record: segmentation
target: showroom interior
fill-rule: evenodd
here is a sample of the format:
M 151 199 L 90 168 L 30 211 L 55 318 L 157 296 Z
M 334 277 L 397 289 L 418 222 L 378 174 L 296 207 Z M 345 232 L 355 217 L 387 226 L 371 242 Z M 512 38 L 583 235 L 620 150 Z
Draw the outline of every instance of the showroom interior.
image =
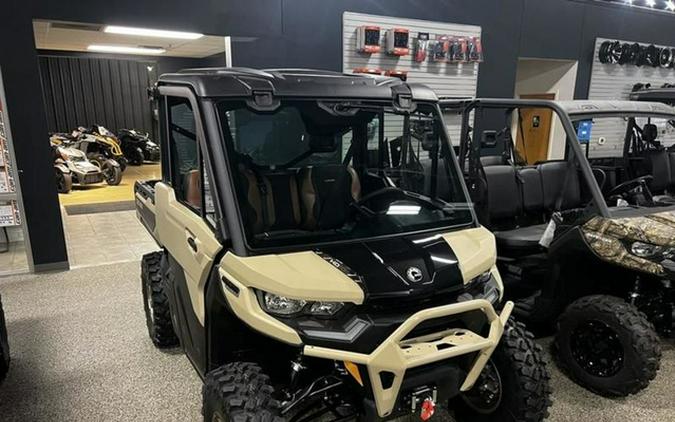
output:
M 261 0 L 190 3 L 176 1 L 58 2 L 6 0 L 0 41 L 0 421 L 82 420 L 335 421 L 362 420 L 675 421 L 675 197 L 675 2 L 662 0 L 371 0 L 361 1 Z

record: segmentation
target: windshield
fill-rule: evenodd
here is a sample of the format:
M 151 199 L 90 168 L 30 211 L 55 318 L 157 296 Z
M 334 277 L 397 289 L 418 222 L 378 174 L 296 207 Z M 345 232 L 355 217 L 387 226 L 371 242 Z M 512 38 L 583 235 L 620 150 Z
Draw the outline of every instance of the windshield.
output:
M 226 101 L 217 106 L 233 172 L 234 182 L 248 242 L 253 247 L 274 247 L 367 238 L 468 224 L 473 223 L 473 216 L 451 158 L 449 144 L 444 134 L 443 124 L 434 105 L 420 103 L 415 112 L 406 115 L 395 112 L 389 104 L 303 101 L 285 102 L 273 112 L 253 111 L 240 101 Z

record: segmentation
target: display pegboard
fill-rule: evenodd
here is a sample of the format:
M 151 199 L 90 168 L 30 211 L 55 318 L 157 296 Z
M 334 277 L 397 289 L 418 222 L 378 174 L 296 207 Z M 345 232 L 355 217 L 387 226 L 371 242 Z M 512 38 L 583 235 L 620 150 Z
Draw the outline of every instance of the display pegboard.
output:
M 383 16 L 348 12 L 343 13 L 343 72 L 349 73 L 358 68 L 378 68 L 382 70 L 406 71 L 409 82 L 422 83 L 434 90 L 438 96 L 463 97 L 476 97 L 479 62 L 459 63 L 432 62 L 430 53 L 422 63 L 413 60 L 413 45 L 419 33 L 429 33 L 431 45 L 440 37 L 444 35 L 469 38 L 481 37 L 481 27 L 477 26 Z M 381 28 L 380 45 L 385 46 L 385 33 L 387 29 L 402 28 L 409 30 L 409 39 L 410 53 L 404 56 L 394 56 L 386 54 L 384 47 L 380 52 L 369 54 L 357 51 L 357 29 L 362 26 L 377 26 Z M 447 121 L 451 139 L 454 144 L 459 144 L 460 126 L 457 119 Z
M 600 62 L 599 57 L 600 46 L 605 41 L 616 41 L 615 39 L 597 38 L 596 40 L 588 98 L 594 100 L 628 100 L 633 87 L 637 83 L 649 83 L 654 87 L 660 87 L 665 83 L 675 83 L 675 68 L 664 68 L 645 65 L 639 66 L 628 64 L 623 65 Z M 623 119 L 615 118 L 597 119 L 593 126 L 589 153 L 590 157 L 622 157 L 626 123 Z M 656 122 L 660 127 L 660 133 L 659 140 L 666 145 L 675 144 L 675 133 L 664 121 Z M 604 138 L 605 142 L 602 146 L 598 142 L 600 138 Z M 623 43 L 634 43 L 634 41 L 617 40 Z

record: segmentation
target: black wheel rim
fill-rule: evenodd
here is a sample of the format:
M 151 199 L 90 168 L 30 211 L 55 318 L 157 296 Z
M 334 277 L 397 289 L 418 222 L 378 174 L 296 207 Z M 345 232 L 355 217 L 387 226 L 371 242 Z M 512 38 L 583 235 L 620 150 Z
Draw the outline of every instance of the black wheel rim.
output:
M 57 191 L 62 193 L 65 189 L 65 178 L 62 172 L 57 170 L 56 173 L 57 187 Z
M 606 378 L 614 376 L 622 369 L 624 362 L 624 350 L 617 333 L 605 323 L 600 321 L 591 320 L 578 325 L 572 333 L 570 341 L 570 347 L 572 356 L 578 365 L 585 371 L 594 376 Z
M 483 414 L 490 414 L 497 410 L 502 400 L 502 382 L 498 371 L 492 360 L 489 360 L 472 389 L 462 394 L 462 398 L 468 406 L 477 412 Z

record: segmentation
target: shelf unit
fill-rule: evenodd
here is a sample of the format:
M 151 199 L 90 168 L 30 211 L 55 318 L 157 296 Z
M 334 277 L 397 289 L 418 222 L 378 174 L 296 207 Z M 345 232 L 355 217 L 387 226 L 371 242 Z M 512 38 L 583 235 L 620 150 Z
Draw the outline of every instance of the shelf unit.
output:
M 8 228 L 20 229 L 22 231 L 29 269 L 33 271 L 33 265 L 31 251 L 28 234 L 26 227 L 19 179 L 18 175 L 20 171 L 18 169 L 13 148 L 13 142 L 9 120 L 3 80 L 2 75 L 2 70 L 0 67 L 0 226 L 6 237 Z M 10 242 L 9 237 L 3 240 Z

